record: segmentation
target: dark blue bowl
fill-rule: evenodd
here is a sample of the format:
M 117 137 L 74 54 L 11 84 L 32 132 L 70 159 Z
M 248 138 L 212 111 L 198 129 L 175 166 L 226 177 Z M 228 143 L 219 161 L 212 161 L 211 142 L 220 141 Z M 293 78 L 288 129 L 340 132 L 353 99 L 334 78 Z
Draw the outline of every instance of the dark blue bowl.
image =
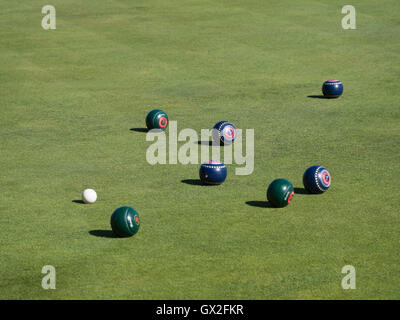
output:
M 207 162 L 202 164 L 199 171 L 200 179 L 201 180 L 203 184 L 216 185 L 218 185 L 224 182 L 226 178 L 227 174 L 227 170 L 226 166 L 222 163 L 218 161 L 213 161 L 211 160 Z
M 327 98 L 337 98 L 342 95 L 343 91 L 343 85 L 341 81 L 337 80 L 327 80 L 329 81 L 325 81 L 322 87 L 322 89 L 323 95 Z
M 305 188 L 309 193 L 318 194 L 325 192 L 329 188 L 331 184 L 331 177 L 327 169 L 321 166 L 316 165 L 308 168 L 305 172 L 303 176 L 303 184 Z
M 231 123 L 227 121 L 221 121 L 214 125 L 212 135 L 213 133 L 213 140 L 218 143 L 216 144 L 225 145 L 233 143 L 236 137 L 236 127 Z

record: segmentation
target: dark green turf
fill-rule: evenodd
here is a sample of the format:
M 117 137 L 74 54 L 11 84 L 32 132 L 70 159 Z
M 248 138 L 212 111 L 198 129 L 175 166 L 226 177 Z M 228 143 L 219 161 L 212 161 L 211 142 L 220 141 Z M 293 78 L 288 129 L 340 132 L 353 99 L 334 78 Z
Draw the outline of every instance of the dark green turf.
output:
M 357 30 L 343 30 L 341 8 L 349 3 L 337 0 L 223 1 L 163 0 L 77 1 L 0 1 L 0 226 L 0 299 L 187 299 L 245 299 L 367 299 L 400 298 L 399 213 L 399 145 L 400 5 L 398 0 L 367 0 L 357 4 Z M 156 106 L 162 108 L 180 128 L 208 129 L 221 120 L 229 120 L 241 129 L 255 128 L 255 170 L 251 176 L 234 176 L 235 165 L 228 166 L 228 179 L 219 187 L 205 187 L 180 182 L 187 179 L 198 179 L 198 165 L 168 165 L 150 166 L 146 161 L 146 133 L 129 129 L 145 127 L 145 115 Z M 332 174 L 332 186 L 324 195 L 296 194 L 290 205 L 282 209 L 263 208 L 268 184 L 278 177 L 289 179 L 297 190 L 301 187 L 304 169 L 316 163 L 325 166 Z M 140 231 L 133 238 L 115 239 L 110 232 L 110 216 L 115 209 L 124 205 L 133 206 L 141 216 Z M 323 80 L 338 78 L 344 83 L 344 95 L 336 101 L 307 97 L 321 94 Z M 57 30 L 46 31 L 41 28 L 41 7 L 51 3 L 57 8 Z M 357 290 L 341 289 L 342 266 L 352 264 L 357 271 Z M 42 266 L 50 264 L 57 270 L 56 290 L 41 289 Z M 90 206 L 75 202 L 84 188 L 94 188 L 98 194 L 98 202 Z

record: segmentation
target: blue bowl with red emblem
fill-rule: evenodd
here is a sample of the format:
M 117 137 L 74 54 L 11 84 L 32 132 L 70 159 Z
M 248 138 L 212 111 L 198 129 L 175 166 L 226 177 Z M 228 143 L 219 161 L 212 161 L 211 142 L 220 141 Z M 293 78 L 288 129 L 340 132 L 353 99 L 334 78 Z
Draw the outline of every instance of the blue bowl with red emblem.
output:
M 236 138 L 236 127 L 231 123 L 227 121 L 221 121 L 214 125 L 212 132 L 212 135 L 213 139 L 217 144 L 222 145 L 227 145 L 233 143 Z
M 204 184 L 211 185 L 218 185 L 224 182 L 227 176 L 227 168 L 222 162 L 218 161 L 209 160 L 201 165 L 199 172 L 201 182 Z
M 329 98 L 337 98 L 342 95 L 343 91 L 343 85 L 341 81 L 337 80 L 328 80 L 323 83 L 322 90 L 324 97 Z
M 325 192 L 330 187 L 331 183 L 331 178 L 330 174 L 327 169 L 321 166 L 316 165 L 308 168 L 305 172 L 303 176 L 303 184 L 306 190 L 310 193 L 315 194 L 319 194 Z

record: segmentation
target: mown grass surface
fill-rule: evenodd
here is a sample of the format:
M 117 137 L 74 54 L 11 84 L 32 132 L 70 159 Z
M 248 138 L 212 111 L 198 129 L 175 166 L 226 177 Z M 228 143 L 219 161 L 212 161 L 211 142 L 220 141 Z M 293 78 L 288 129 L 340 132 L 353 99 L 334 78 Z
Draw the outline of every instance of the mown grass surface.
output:
M 177 1 L 145 0 L 103 1 L 51 0 L 57 11 L 57 30 L 45 31 L 41 27 L 43 1 L 15 2 L 0 0 L 0 239 L 0 299 L 396 299 L 400 299 L 399 214 L 399 90 L 400 26 L 398 20 L 400 2 L 370 0 L 357 4 L 357 30 L 342 30 L 341 25 L 343 1 L 282 0 L 278 1 Z M 234 176 L 235 165 L 228 166 L 228 179 L 222 186 L 209 188 L 180 182 L 198 178 L 198 165 L 149 165 L 146 161 L 146 133 L 129 130 L 144 127 L 145 114 L 155 106 L 161 106 L 180 128 L 208 129 L 220 120 L 230 120 L 240 129 L 255 129 L 255 171 L 249 176 Z M 321 163 L 331 172 L 333 184 L 328 192 L 318 196 L 296 194 L 292 203 L 282 210 L 255 206 L 265 199 L 267 184 L 277 177 L 288 178 L 296 188 L 302 188 L 302 175 L 307 166 Z M 93 230 L 110 230 L 109 219 L 113 210 L 122 205 L 130 205 L 140 213 L 142 225 L 138 234 L 128 240 L 97 236 L 108 233 Z M 339 100 L 327 100 L 307 97 L 320 94 L 321 83 L 332 77 L 344 82 L 344 94 Z M 352 264 L 357 270 L 357 290 L 341 289 L 342 266 Z M 57 290 L 43 290 L 41 268 L 50 263 L 57 271 Z M 85 205 L 74 202 L 86 187 L 95 188 L 100 198 L 95 205 Z

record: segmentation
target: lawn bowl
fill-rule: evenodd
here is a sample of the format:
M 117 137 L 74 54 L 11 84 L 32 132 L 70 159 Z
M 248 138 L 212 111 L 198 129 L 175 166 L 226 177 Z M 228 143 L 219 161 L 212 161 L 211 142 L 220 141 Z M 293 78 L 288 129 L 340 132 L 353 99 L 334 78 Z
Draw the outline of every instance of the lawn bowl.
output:
M 330 174 L 327 169 L 321 166 L 316 165 L 310 167 L 304 172 L 303 179 L 303 184 L 306 190 L 310 193 L 315 194 L 319 194 L 325 192 L 330 187 L 331 183 L 331 178 Z
M 217 144 L 222 145 L 228 145 L 232 143 L 233 143 L 236 138 L 236 127 L 231 123 L 227 121 L 221 121 L 214 125 L 212 132 L 212 135 L 213 139 Z
M 150 111 L 146 117 L 146 125 L 148 129 L 148 130 L 157 129 L 164 130 L 167 128 L 168 124 L 168 118 L 167 114 L 163 111 L 159 109 L 155 109 L 151 111 Z
M 328 80 L 323 83 L 322 90 L 324 97 L 329 98 L 337 98 L 342 95 L 343 91 L 343 85 L 341 81 L 337 80 Z
M 227 176 L 227 169 L 225 165 L 219 161 L 213 161 L 211 160 L 207 162 L 202 164 L 199 171 L 200 179 L 203 184 L 210 185 L 218 185 L 224 182 Z
M 128 237 L 132 236 L 138 232 L 140 225 L 139 214 L 132 207 L 124 206 L 119 208 L 114 211 L 111 217 L 111 221 L 110 221 L 112 229 L 115 234 L 120 237 Z
M 279 178 L 272 181 L 267 190 L 267 198 L 271 205 L 275 207 L 280 208 L 287 206 L 291 201 L 294 195 L 294 189 L 292 183 L 285 179 Z

